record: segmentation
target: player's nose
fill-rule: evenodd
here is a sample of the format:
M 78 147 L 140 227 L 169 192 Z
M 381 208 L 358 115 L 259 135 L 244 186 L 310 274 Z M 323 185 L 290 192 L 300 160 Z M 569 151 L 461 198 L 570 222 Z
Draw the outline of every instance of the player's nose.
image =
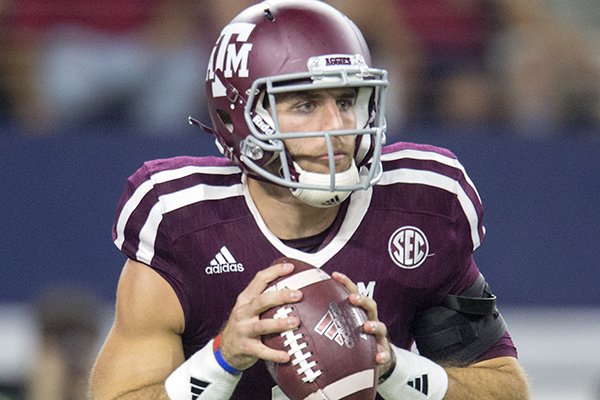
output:
M 327 131 L 340 130 L 344 129 L 344 122 L 343 117 L 336 100 L 332 98 L 330 98 L 325 101 L 323 105 L 322 124 L 322 130 Z

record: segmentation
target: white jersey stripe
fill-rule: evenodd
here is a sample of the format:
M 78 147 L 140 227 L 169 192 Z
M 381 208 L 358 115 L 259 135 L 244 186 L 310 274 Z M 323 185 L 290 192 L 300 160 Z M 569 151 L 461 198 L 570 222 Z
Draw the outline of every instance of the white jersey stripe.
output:
M 161 211 L 161 203 L 156 203 L 151 210 L 147 219 L 139 234 L 139 245 L 138 250 L 136 253 L 136 258 L 140 261 L 149 265 L 154 257 L 154 245 L 159 224 L 162 220 L 163 213 Z
M 478 229 L 479 221 L 478 215 L 475 206 L 467 194 L 457 181 L 444 175 L 430 171 L 417 170 L 411 169 L 400 169 L 392 171 L 384 172 L 378 185 L 388 185 L 398 183 L 404 183 L 419 184 L 436 187 L 447 191 L 456 194 L 460 204 L 469 222 L 474 251 L 481 244 L 481 240 Z
M 229 175 L 237 173 L 240 173 L 240 169 L 234 166 L 228 167 L 202 166 L 186 166 L 180 168 L 162 171 L 156 173 L 151 176 L 151 180 L 156 183 L 163 183 L 181 178 L 198 173 L 216 175 Z
M 117 247 L 121 250 L 125 239 L 124 230 L 127 223 L 131 215 L 139 205 L 146 194 L 151 191 L 155 184 L 159 184 L 178 179 L 197 173 L 202 173 L 218 175 L 229 175 L 239 173 L 240 169 L 234 166 L 228 167 L 194 166 L 187 166 L 176 169 L 162 171 L 156 173 L 138 187 L 126 203 L 123 208 L 118 218 L 116 226 L 116 238 L 114 242 Z
M 412 149 L 405 149 L 381 155 L 381 161 L 391 161 L 400 159 L 405 158 L 410 158 L 422 160 L 431 160 L 450 166 L 454 167 L 456 163 L 456 159 L 433 151 L 428 151 Z
M 381 156 L 381 161 L 389 161 L 398 160 L 404 158 L 408 158 L 420 160 L 431 160 L 460 170 L 463 174 L 467 182 L 475 192 L 480 202 L 482 201 L 477 190 L 461 163 L 457 159 L 432 151 L 426 151 L 411 149 L 405 149 L 390 153 Z
M 243 194 L 241 184 L 234 185 L 229 187 L 220 187 L 201 184 L 180 191 L 160 196 L 159 201 L 152 209 L 148 219 L 140 231 L 140 242 L 136 257 L 149 265 L 154 255 L 154 245 L 159 225 L 162 220 L 162 215 L 164 214 L 203 200 L 216 199 L 221 199 Z M 218 254 L 216 258 L 221 263 L 227 263 L 222 255 Z
M 116 226 L 116 238 L 114 242 L 117 247 L 121 250 L 125 239 L 124 231 L 126 224 L 134 210 L 137 208 L 143 198 L 153 187 L 153 183 L 151 181 L 147 181 L 140 185 L 125 204 L 119 216 Z
M 242 185 L 238 184 L 226 187 L 220 186 L 212 186 L 204 184 L 199 184 L 176 192 L 160 196 L 160 200 L 164 207 L 163 212 L 167 213 L 197 202 L 205 200 L 210 200 L 223 199 L 242 195 Z

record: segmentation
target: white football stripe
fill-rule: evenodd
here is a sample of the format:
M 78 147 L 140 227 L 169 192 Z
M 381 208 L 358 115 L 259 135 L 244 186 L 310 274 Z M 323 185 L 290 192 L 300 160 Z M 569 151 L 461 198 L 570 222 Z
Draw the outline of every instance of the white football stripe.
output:
M 456 194 L 460 204 L 469 222 L 473 247 L 475 250 L 481 243 L 481 239 L 478 231 L 479 219 L 475 206 L 467 194 L 457 181 L 447 176 L 430 171 L 417 170 L 411 169 L 401 169 L 384 173 L 379 183 L 381 185 L 386 185 L 398 183 L 410 183 L 419 184 L 436 187 Z
M 286 288 L 291 289 L 298 290 L 315 283 L 321 281 L 331 279 L 329 275 L 323 271 L 317 268 L 316 268 L 303 271 L 288 277 L 272 285 L 266 289 L 266 291 L 281 290 Z
M 371 388 L 374 383 L 374 379 L 375 369 L 370 369 L 355 373 L 330 384 L 324 388 L 317 391 L 306 397 L 304 400 L 317 400 L 340 399 L 365 389 Z

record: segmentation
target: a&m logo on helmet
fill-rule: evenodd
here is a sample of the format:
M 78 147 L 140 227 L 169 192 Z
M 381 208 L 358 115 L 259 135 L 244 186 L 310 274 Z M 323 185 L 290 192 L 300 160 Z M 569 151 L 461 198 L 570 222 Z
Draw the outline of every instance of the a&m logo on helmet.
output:
M 247 42 L 250 35 L 255 27 L 255 24 L 245 23 L 233 23 L 228 25 L 224 28 L 211 53 L 207 70 L 206 81 L 212 81 L 212 93 L 213 97 L 222 97 L 226 95 L 226 89 L 224 85 L 215 74 L 215 70 L 222 70 L 224 78 L 239 77 L 249 77 L 248 64 L 248 58 L 253 45 Z
M 412 269 L 419 267 L 426 259 L 429 253 L 429 246 L 427 238 L 423 232 L 419 228 L 412 226 L 405 226 L 396 230 L 391 236 L 388 243 L 388 251 L 391 258 L 395 264 L 403 268 Z

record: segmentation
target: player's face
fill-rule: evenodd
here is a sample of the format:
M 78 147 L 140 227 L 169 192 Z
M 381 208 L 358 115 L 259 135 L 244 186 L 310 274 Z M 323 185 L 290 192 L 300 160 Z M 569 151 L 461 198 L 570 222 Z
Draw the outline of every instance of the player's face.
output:
M 356 90 L 351 88 L 343 88 L 339 89 L 315 90 L 282 94 L 278 95 L 276 108 L 281 132 L 305 132 L 322 131 L 329 132 L 356 128 Z M 329 173 L 329 160 L 325 137 L 290 138 L 285 141 L 287 147 L 296 162 L 305 170 L 320 173 Z M 355 140 L 355 135 L 346 135 L 344 136 L 331 136 L 335 162 L 336 172 L 341 172 L 349 169 L 354 154 Z

